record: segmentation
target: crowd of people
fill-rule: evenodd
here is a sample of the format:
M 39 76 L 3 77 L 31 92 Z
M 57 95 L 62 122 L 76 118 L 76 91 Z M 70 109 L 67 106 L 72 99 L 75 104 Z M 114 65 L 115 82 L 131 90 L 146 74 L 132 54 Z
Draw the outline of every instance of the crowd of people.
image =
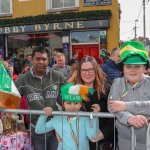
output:
M 115 149 L 124 150 L 131 150 L 131 136 L 130 127 L 133 126 L 135 130 L 137 144 L 136 145 L 136 150 L 145 150 L 145 140 L 146 126 L 148 125 L 149 117 L 150 95 L 148 91 L 150 85 L 149 68 L 149 62 L 148 53 L 145 47 L 142 43 L 135 41 L 127 41 L 120 48 L 116 47 L 111 52 L 105 51 L 101 51 L 101 57 L 96 59 L 90 56 L 85 56 L 80 60 L 78 60 L 78 52 L 75 51 L 71 60 L 67 63 L 64 54 L 58 51 L 54 51 L 54 55 L 50 64 L 49 61 L 49 51 L 43 46 L 34 47 L 32 54 L 28 58 L 20 74 L 14 78 L 15 73 L 11 73 L 10 69 L 12 65 L 10 58 L 5 61 L 1 60 L 4 66 L 14 81 L 17 88 L 23 99 L 26 106 L 25 109 L 36 110 L 44 110 L 46 114 L 40 116 L 36 115 L 28 116 L 24 116 L 27 130 L 31 125 L 31 139 L 34 149 L 35 150 L 57 150 L 71 150 L 81 149 L 93 150 L 98 146 L 98 150 L 111 150 Z M 108 118 L 94 118 L 93 128 L 90 127 L 90 119 L 86 117 L 72 116 L 56 116 L 52 117 L 52 111 L 58 111 L 60 110 L 74 112 L 82 111 L 83 112 L 108 112 L 113 113 L 116 118 L 116 132 L 114 129 L 114 119 Z M 114 143 L 114 132 L 117 135 Z

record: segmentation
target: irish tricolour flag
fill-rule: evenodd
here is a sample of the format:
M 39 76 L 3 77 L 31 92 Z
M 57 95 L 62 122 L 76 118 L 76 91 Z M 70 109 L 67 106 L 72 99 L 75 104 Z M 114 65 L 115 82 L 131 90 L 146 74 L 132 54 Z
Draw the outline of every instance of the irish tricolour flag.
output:
M 21 96 L 20 95 L 10 76 L 9 76 L 2 63 L 1 61 L 0 63 L 0 106 L 6 108 L 15 109 L 19 107 L 20 101 Z

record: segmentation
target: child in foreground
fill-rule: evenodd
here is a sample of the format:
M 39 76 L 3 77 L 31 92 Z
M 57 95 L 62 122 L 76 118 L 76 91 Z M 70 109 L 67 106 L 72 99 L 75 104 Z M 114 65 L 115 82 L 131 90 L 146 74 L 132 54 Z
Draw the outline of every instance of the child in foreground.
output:
M 0 131 L 1 129 L 0 136 L 0 150 L 31 150 L 31 142 L 25 129 L 24 125 L 23 116 L 20 116 L 20 117 L 16 114 L 1 113 L 0 116 L 1 117 L 0 122 Z
M 47 107 L 43 109 L 45 110 L 46 115 L 41 115 L 38 120 L 36 125 L 35 132 L 39 134 L 41 134 L 49 132 L 55 129 L 57 133 L 58 133 L 62 140 L 59 144 L 57 149 L 60 150 L 64 149 L 67 150 L 74 150 L 79 149 L 77 150 L 82 150 L 84 149 L 89 150 L 89 139 L 92 139 L 92 137 L 96 136 L 99 130 L 98 127 L 98 118 L 94 118 L 93 123 L 93 127 L 90 127 L 90 120 L 88 117 L 68 116 L 55 116 L 50 120 L 46 123 L 47 117 L 47 116 L 51 115 L 52 111 L 51 107 Z M 63 107 L 65 111 L 72 112 L 78 112 L 82 106 L 82 100 L 88 101 L 88 96 L 87 98 L 88 90 L 88 86 L 67 84 L 68 85 L 64 85 L 61 89 L 61 94 L 63 102 Z M 98 112 L 99 110 L 96 106 L 93 110 L 94 112 Z
M 116 122 L 116 127 L 118 131 L 118 145 L 120 150 L 130 150 L 131 148 L 131 127 L 132 125 L 135 129 L 136 143 L 136 150 L 145 150 L 146 148 L 145 142 L 146 140 L 146 132 L 149 119 L 150 111 L 150 91 L 149 93 L 150 85 L 150 77 L 145 75 L 144 74 L 145 71 L 149 66 L 148 52 L 143 44 L 137 41 L 128 41 L 123 44 L 120 49 L 120 57 L 121 59 L 120 64 L 122 67 L 124 75 L 124 77 L 115 79 L 111 88 L 109 95 L 109 99 L 111 99 L 108 104 L 110 112 L 115 113 L 113 114 L 117 117 Z M 149 131 L 148 134 L 150 134 Z

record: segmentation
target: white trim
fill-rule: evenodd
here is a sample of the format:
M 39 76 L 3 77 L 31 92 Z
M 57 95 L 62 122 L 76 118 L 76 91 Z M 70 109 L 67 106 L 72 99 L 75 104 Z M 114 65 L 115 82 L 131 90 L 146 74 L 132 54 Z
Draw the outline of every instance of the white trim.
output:
M 18 0 L 19 2 L 30 1 L 32 0 Z

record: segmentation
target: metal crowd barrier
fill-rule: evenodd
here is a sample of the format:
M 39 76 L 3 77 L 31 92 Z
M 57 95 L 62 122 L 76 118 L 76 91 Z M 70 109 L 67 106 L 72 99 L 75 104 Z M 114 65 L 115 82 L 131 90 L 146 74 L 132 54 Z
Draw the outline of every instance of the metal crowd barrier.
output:
M 52 115 L 67 116 L 85 116 L 90 117 L 91 121 L 91 127 L 92 125 L 92 121 L 93 117 L 108 118 L 114 118 L 114 130 L 115 128 L 115 119 L 114 115 L 110 113 L 106 113 L 100 112 L 101 113 L 87 112 L 74 112 L 58 111 L 54 111 L 53 110 Z M 4 109 L 0 108 L 0 112 L 6 113 L 23 114 L 38 115 L 45 114 L 43 110 L 32 110 L 16 109 Z M 134 131 L 134 127 L 131 127 L 131 150 L 136 150 L 136 137 Z M 146 137 L 146 150 L 150 150 L 150 123 L 149 123 L 147 128 Z M 114 150 L 115 148 L 115 132 L 114 134 Z

